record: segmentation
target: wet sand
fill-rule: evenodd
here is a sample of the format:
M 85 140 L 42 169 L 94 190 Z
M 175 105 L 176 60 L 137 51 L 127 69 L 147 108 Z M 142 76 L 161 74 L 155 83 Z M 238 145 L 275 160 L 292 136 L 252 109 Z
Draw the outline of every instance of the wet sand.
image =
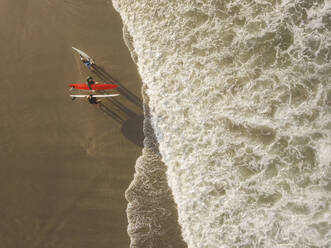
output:
M 0 239 L 3 247 L 65 247 L 129 247 L 130 242 L 127 232 L 126 201 L 124 193 L 133 177 L 135 160 L 141 154 L 142 144 L 142 113 L 140 95 L 141 84 L 136 68 L 122 39 L 122 25 L 120 17 L 107 0 L 92 1 L 87 0 L 49 1 L 40 0 L 26 1 L 0 0 L 0 20 L 1 34 L 0 45 L 2 82 L 0 86 L 2 103 L 0 107 L 1 122 L 0 127 Z M 99 81 L 117 81 L 120 85 L 120 97 L 104 101 L 100 109 L 80 99 L 70 100 L 67 85 L 72 82 L 83 82 L 89 73 Z M 83 50 L 95 59 L 98 66 L 92 75 L 80 62 L 79 57 L 72 50 L 71 45 Z

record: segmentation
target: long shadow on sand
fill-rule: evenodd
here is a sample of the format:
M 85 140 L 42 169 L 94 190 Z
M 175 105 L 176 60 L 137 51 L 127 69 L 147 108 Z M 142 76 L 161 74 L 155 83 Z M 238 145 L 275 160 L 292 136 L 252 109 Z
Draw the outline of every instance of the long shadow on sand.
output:
M 129 109 L 117 100 L 115 99 L 106 99 L 109 101 L 100 103 L 100 110 L 117 122 L 117 123 L 121 125 L 121 131 L 124 136 L 139 147 L 143 147 L 144 134 L 143 133 L 143 119 L 144 121 L 143 115 L 138 115 Z
M 94 74 L 95 74 L 100 78 L 106 82 L 110 82 L 119 86 L 117 89 L 120 94 L 124 96 L 130 101 L 141 109 L 143 109 L 142 104 L 142 100 L 125 87 L 124 86 L 124 85 L 116 80 L 107 72 L 101 67 L 96 65 L 94 65 L 92 66 L 93 70 Z
M 100 108 L 103 112 L 114 120 L 121 125 L 121 131 L 125 137 L 138 146 L 143 147 L 144 134 L 143 133 L 143 115 L 138 115 L 120 102 L 119 100 L 112 98 L 108 98 L 100 104 Z M 93 68 L 92 72 L 98 76 L 102 80 L 106 83 L 107 82 L 113 83 L 118 85 L 117 91 L 127 99 L 138 107 L 142 110 L 142 100 L 134 94 L 129 90 L 122 84 L 116 80 L 106 71 L 101 67 L 93 64 L 92 68 Z

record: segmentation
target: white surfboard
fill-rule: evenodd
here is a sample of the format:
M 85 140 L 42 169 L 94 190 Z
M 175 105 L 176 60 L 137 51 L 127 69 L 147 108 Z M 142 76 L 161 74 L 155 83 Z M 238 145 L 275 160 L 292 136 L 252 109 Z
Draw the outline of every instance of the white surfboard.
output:
M 113 97 L 121 95 L 119 94 L 111 94 L 109 95 L 92 95 L 93 97 L 102 98 Z M 72 97 L 77 98 L 75 97 L 79 98 L 83 98 L 86 97 L 84 98 L 91 96 L 89 95 L 69 95 Z
M 93 63 L 94 61 L 93 60 L 89 55 L 82 51 L 74 47 L 71 48 L 74 50 L 84 58 L 88 60 Z

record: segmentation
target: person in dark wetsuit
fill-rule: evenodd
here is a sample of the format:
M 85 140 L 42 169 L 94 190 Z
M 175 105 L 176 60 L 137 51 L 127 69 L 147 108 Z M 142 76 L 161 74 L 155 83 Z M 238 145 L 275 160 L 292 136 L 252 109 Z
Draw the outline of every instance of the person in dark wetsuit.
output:
M 91 76 L 88 76 L 86 80 L 86 81 L 88 85 L 89 89 L 92 89 L 91 85 L 95 84 L 95 82 Z
M 101 100 L 99 100 L 91 94 L 92 95 L 87 96 L 89 97 L 87 98 L 90 104 L 97 104 L 101 102 Z

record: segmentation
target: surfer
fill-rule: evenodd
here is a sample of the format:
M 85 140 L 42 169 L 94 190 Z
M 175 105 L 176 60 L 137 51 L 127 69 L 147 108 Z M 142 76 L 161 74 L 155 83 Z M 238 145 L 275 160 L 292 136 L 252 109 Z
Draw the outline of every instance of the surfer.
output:
M 96 95 L 90 94 L 88 95 L 70 95 L 70 98 L 71 96 L 72 100 L 75 100 L 77 98 L 87 98 L 87 100 L 88 100 L 90 104 L 97 104 L 101 102 L 101 99 L 98 98 L 106 98 L 119 96 L 119 94 L 102 95 Z
M 91 70 L 91 66 L 94 64 L 93 60 L 89 59 L 86 58 L 81 55 L 80 56 L 81 61 L 85 64 L 83 65 L 86 65 L 89 70 Z
M 82 51 L 74 47 L 71 48 L 73 49 L 79 54 L 80 58 L 80 59 L 84 64 L 85 65 L 86 65 L 88 69 L 93 71 L 93 67 L 92 67 L 95 63 L 94 61 L 89 55 Z
M 95 83 L 95 82 L 91 76 L 88 76 L 86 80 L 87 83 L 90 90 L 92 90 L 91 84 L 92 85 L 96 84 Z
M 101 102 L 101 101 L 102 100 L 98 99 L 91 94 L 87 97 L 87 98 L 90 104 L 97 104 Z

